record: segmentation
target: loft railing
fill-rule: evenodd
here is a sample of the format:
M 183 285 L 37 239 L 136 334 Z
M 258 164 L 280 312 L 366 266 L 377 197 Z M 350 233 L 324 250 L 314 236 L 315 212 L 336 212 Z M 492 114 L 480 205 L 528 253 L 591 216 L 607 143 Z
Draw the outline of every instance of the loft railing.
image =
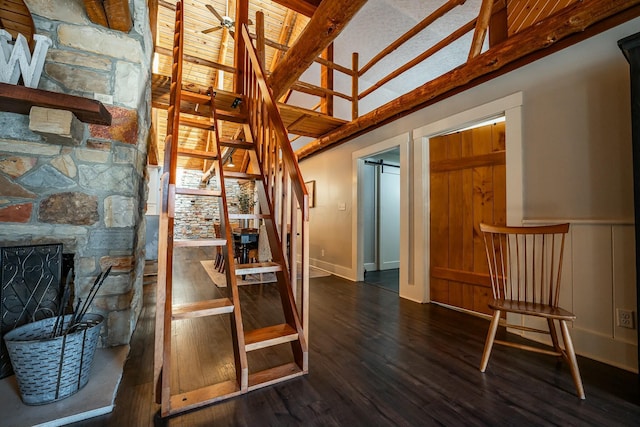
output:
M 256 146 L 256 151 L 262 170 L 266 185 L 265 189 L 272 202 L 273 215 L 282 245 L 283 252 L 287 257 L 291 284 L 301 313 L 305 338 L 308 338 L 309 243 L 309 196 L 285 128 L 275 101 L 267 85 L 264 71 L 252 42 L 247 27 L 243 25 L 241 30 L 246 46 L 244 70 L 244 92 L 250 127 Z M 301 286 L 298 290 L 298 271 L 301 277 Z M 300 262 L 298 266 L 298 251 Z
M 569 15 L 556 21 L 562 30 L 562 34 L 552 34 L 549 43 L 568 32 L 580 31 L 603 17 L 610 16 L 633 6 L 639 0 L 620 0 L 613 3 L 607 0 L 584 0 L 584 2 L 560 2 L 538 14 L 525 13 L 529 5 L 525 2 L 509 0 L 483 0 L 476 16 L 462 25 L 452 23 L 450 33 L 431 46 L 427 46 L 414 58 L 405 63 L 397 65 L 394 70 L 371 83 L 364 79 L 365 75 L 369 77 L 372 69 L 391 54 L 423 31 L 430 29 L 436 21 L 446 20 L 459 15 L 459 8 L 466 4 L 466 0 L 448 0 L 364 64 L 359 64 L 358 53 L 353 53 L 351 66 L 340 65 L 330 58 L 318 57 L 313 60 L 329 73 L 339 72 L 345 75 L 352 80 L 351 93 L 345 93 L 348 89 L 340 91 L 331 86 L 323 88 L 324 82 L 319 85 L 298 81 L 293 84 L 290 89 L 320 98 L 321 102 L 331 104 L 335 97 L 352 103 L 352 120 L 358 119 L 358 102 L 371 95 L 391 81 L 402 77 L 407 72 L 438 53 L 442 53 L 447 47 L 472 32 L 472 36 L 466 63 L 470 62 L 479 56 L 487 46 L 489 52 L 493 49 L 501 49 L 502 44 L 513 36 L 543 20 L 547 20 L 568 10 L 577 15 L 573 18 Z M 268 47 L 281 54 L 289 50 L 289 46 L 265 38 L 264 28 L 260 29 L 256 26 L 256 34 L 250 34 L 250 39 L 256 41 L 258 53 Z M 196 64 L 203 65 L 238 76 L 238 70 L 232 67 L 187 54 L 184 61 Z M 167 56 L 171 56 L 171 49 L 156 46 L 156 52 Z M 492 69 L 488 66 L 479 67 L 478 71 Z M 507 18 L 507 3 L 511 8 L 510 14 Z M 162 6 L 171 7 L 166 1 Z M 450 90 L 448 85 L 441 90 Z M 581 9 L 585 9 L 584 13 L 578 14 Z M 484 41 L 489 38 L 488 46 Z M 330 115 L 330 111 L 322 111 Z

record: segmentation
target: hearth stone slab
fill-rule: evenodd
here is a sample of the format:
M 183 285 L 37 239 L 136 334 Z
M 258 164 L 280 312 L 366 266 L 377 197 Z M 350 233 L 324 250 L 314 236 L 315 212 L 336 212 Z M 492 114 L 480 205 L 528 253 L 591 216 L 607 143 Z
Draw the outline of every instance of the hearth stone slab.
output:
M 130 347 L 125 345 L 116 347 L 97 350 L 88 384 L 74 395 L 56 402 L 39 406 L 29 406 L 22 403 L 14 376 L 0 380 L 0 414 L 2 414 L 2 425 L 17 427 L 50 427 L 59 426 L 83 420 L 108 413 L 113 410 L 116 394 L 122 375 L 124 365 Z

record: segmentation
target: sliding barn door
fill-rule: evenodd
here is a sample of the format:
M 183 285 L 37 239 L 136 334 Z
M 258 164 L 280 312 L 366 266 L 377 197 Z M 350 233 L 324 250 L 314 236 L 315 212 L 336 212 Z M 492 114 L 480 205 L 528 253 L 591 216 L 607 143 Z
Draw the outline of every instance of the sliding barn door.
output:
M 491 296 L 491 291 L 484 245 L 478 227 L 480 222 L 506 224 L 505 126 L 504 122 L 433 138 L 429 140 L 430 171 L 430 300 L 482 313 L 490 313 L 487 303 Z

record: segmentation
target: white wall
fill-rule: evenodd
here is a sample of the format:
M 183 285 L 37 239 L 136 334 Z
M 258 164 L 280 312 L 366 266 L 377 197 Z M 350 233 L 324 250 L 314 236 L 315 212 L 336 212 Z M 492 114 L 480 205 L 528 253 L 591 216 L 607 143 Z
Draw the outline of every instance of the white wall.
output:
M 572 279 L 568 290 L 571 305 L 581 321 L 576 322 L 574 333 L 578 353 L 633 370 L 637 369 L 636 335 L 620 329 L 613 324 L 614 307 L 629 306 L 635 310 L 635 276 L 633 236 L 633 210 L 629 72 L 628 65 L 617 45 L 617 40 L 638 32 L 640 19 L 636 19 L 611 30 L 417 112 L 302 162 L 301 169 L 306 180 L 315 179 L 319 206 L 311 211 L 311 262 L 322 261 L 322 268 L 352 279 L 357 278 L 357 267 L 351 251 L 354 230 L 352 224 L 353 190 L 352 153 L 370 145 L 404 134 L 411 135 L 411 131 L 520 91 L 523 97 L 521 120 L 522 140 L 522 217 L 529 222 L 569 221 L 573 223 L 572 238 L 581 240 L 572 253 Z M 428 250 L 422 251 L 428 226 L 428 211 L 422 212 L 423 206 L 413 206 L 409 224 L 416 240 L 400 243 L 424 258 L 409 262 L 408 282 L 421 283 L 428 273 Z M 425 146 L 409 149 L 412 183 L 421 183 L 419 175 L 429 171 L 423 162 Z M 425 186 L 413 185 L 409 200 L 428 200 Z M 610 296 L 601 305 L 602 294 Z M 319 248 L 323 248 L 325 255 L 321 260 Z

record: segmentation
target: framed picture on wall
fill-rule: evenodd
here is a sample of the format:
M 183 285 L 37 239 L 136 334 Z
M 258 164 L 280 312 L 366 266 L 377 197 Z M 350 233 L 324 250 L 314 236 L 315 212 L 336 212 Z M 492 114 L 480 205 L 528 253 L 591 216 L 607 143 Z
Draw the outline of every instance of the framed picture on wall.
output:
M 309 207 L 311 208 L 315 206 L 315 180 L 306 182 L 305 183 L 309 197 Z

